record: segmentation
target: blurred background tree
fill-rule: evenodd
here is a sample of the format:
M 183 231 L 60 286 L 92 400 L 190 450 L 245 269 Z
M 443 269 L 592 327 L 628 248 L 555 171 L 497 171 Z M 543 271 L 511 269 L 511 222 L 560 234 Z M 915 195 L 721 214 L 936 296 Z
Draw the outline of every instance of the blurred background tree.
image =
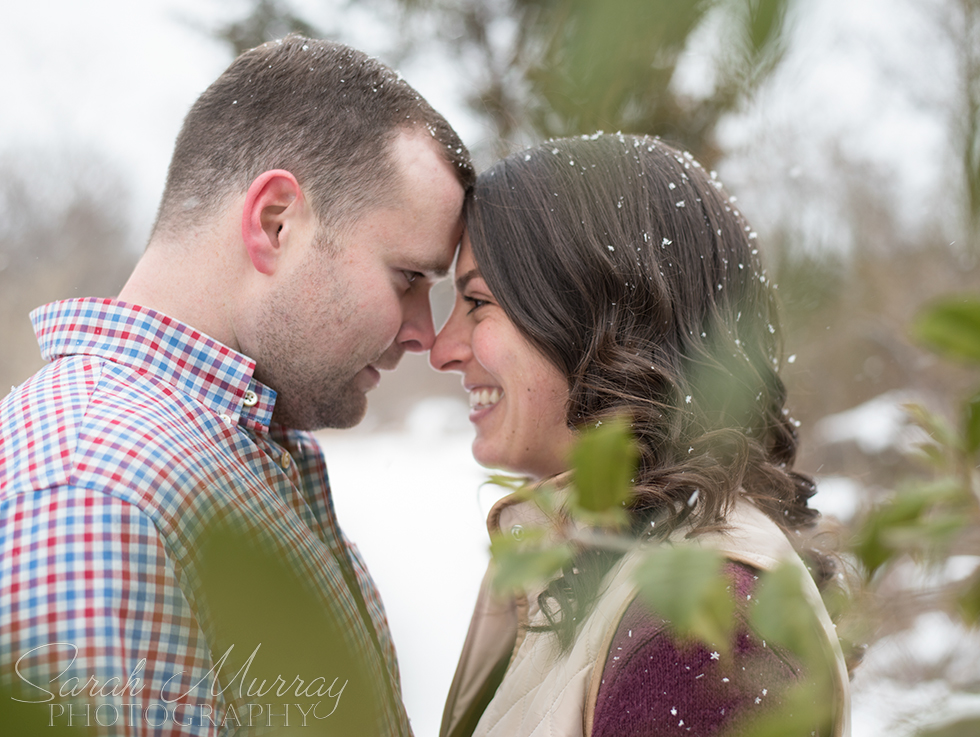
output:
M 962 165 L 965 195 L 965 208 L 970 235 L 975 249 L 980 241 L 980 0 L 958 0 L 941 9 L 939 21 L 955 52 L 958 67 L 959 107 L 957 113 L 958 121 L 954 129 L 955 145 Z
M 27 312 L 49 301 L 80 296 L 112 296 L 118 292 L 135 263 L 136 254 L 131 247 L 132 216 L 122 174 L 97 152 L 25 150 L 0 154 L 0 336 L 0 395 L 44 366 Z
M 371 0 L 378 12 L 399 11 L 403 40 L 390 56 L 405 58 L 432 42 L 445 45 L 454 56 L 467 61 L 475 91 L 466 101 L 474 112 L 489 119 L 494 133 L 486 151 L 475 152 L 497 158 L 544 138 L 607 130 L 657 134 L 685 147 L 707 166 L 715 164 L 721 153 L 713 135 L 720 118 L 736 109 L 777 67 L 785 49 L 785 21 L 791 0 L 515 0 Z M 235 53 L 292 31 L 322 36 L 331 35 L 303 18 L 287 0 L 252 0 L 243 16 L 210 29 L 213 35 L 229 44 Z M 679 62 L 695 38 L 702 44 L 709 35 L 716 51 L 706 72 L 713 82 L 704 95 L 692 95 L 677 86 L 675 78 Z
M 211 31 L 216 38 L 229 46 L 234 57 L 269 40 L 280 38 L 290 33 L 297 33 L 310 37 L 322 36 L 318 30 L 296 14 L 287 3 L 277 0 L 253 0 L 250 10 L 240 19 L 220 24 Z
M 662 136 L 686 147 L 706 166 L 713 166 L 720 154 L 713 134 L 719 120 L 753 92 L 777 66 L 784 48 L 784 23 L 790 0 L 606 0 L 517 0 L 513 2 L 430 0 L 399 0 L 408 22 L 420 22 L 433 29 L 461 56 L 476 55 L 483 72 L 468 103 L 475 111 L 490 118 L 495 130 L 494 156 L 505 156 L 530 141 L 604 130 L 618 130 Z M 714 78 L 709 92 L 701 97 L 688 94 L 674 84 L 679 61 L 698 34 L 710 34 L 718 40 L 717 51 L 707 72 Z

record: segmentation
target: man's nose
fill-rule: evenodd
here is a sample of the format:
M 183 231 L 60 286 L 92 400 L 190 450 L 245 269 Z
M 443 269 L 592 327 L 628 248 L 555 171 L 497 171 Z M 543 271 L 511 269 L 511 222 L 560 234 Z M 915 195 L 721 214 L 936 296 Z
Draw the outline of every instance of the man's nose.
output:
M 395 341 L 407 351 L 418 353 L 432 349 L 435 339 L 435 333 L 428 291 L 409 296 L 405 309 L 404 320 Z

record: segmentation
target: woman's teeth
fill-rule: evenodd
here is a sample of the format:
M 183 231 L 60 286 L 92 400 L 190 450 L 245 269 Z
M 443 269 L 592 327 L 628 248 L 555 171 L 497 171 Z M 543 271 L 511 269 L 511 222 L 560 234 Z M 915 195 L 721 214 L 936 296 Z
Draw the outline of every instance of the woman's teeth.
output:
M 500 389 L 496 388 L 491 389 L 483 388 L 471 391 L 469 395 L 470 405 L 471 409 L 482 408 L 494 405 L 499 401 L 502 393 Z

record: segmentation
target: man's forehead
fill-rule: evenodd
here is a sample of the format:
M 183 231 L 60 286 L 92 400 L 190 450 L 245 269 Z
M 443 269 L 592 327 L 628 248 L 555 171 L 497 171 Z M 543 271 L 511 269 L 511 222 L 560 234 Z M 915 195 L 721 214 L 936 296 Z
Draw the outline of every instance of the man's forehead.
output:
M 397 171 L 386 194 L 386 201 L 375 211 L 376 215 L 391 222 L 397 222 L 400 233 L 394 240 L 403 246 L 396 255 L 403 263 L 403 267 L 424 274 L 433 281 L 447 277 L 450 273 L 463 232 L 462 207 L 465 194 L 453 169 L 431 137 L 414 130 L 401 132 L 392 143 L 392 157 Z
M 430 272 L 433 278 L 440 280 L 444 279 L 450 276 L 457 260 L 460 249 L 460 240 L 458 237 L 455 243 L 448 252 L 431 265 L 433 267 Z
M 465 227 L 460 213 L 455 231 L 452 237 L 452 245 L 434 264 L 433 274 L 436 279 L 442 279 L 446 278 L 452 274 L 463 248 L 463 242 L 465 231 Z

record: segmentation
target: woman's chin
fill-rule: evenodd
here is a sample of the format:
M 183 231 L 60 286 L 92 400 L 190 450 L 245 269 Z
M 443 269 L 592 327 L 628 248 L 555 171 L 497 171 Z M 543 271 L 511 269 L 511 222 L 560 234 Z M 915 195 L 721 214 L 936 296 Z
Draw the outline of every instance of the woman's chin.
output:
M 479 435 L 474 440 L 472 446 L 472 454 L 477 463 L 483 467 L 491 470 L 495 470 L 517 474 L 521 473 L 506 455 L 501 453 L 488 444 L 482 441 Z
M 506 470 L 501 466 L 492 453 L 487 453 L 485 449 L 481 447 L 480 439 L 476 438 L 473 443 L 471 448 L 473 457 L 476 462 L 484 468 L 493 469 Z

